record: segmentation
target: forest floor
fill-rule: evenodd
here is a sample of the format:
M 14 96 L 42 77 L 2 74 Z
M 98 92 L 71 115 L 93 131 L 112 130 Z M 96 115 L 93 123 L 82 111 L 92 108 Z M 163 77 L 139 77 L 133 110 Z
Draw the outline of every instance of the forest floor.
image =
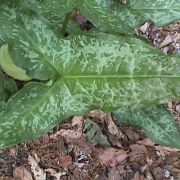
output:
M 0 180 L 6 179 L 29 180 L 35 179 L 36 180 L 54 179 L 71 180 L 96 180 L 145 180 L 180 180 L 180 150 L 164 147 L 154 143 L 148 138 L 142 130 L 129 127 L 116 125 L 116 120 L 112 117 L 110 113 L 105 113 L 99 110 L 96 110 L 84 116 L 80 117 L 73 117 L 56 127 L 50 132 L 36 140 L 24 143 L 18 145 L 0 152 Z M 160 49 L 166 54 L 180 53 L 180 22 L 161 28 L 155 28 L 152 22 L 147 22 L 142 26 L 135 30 L 138 35 L 143 36 Z M 174 116 L 176 121 L 180 124 L 180 101 L 167 103 L 167 107 Z M 83 19 L 82 23 L 86 23 L 81 15 L 77 15 L 77 21 Z

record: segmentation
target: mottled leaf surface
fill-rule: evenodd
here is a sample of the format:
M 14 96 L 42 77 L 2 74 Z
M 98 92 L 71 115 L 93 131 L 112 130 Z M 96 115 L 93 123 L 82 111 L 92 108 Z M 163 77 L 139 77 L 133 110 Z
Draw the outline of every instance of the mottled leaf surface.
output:
M 138 27 L 144 23 L 145 21 L 152 20 L 157 26 L 161 26 L 175 21 L 180 20 L 180 4 L 178 0 L 151 0 L 147 1 L 141 0 L 128 0 L 125 4 L 120 1 L 116 0 L 61 0 L 61 4 L 58 0 L 47 1 L 49 0 L 40 1 L 36 0 L 26 0 L 32 8 L 46 18 L 51 22 L 57 23 L 65 14 L 72 11 L 76 9 L 80 10 L 91 22 L 99 28 L 99 27 L 106 31 L 112 32 L 129 33 L 133 33 L 133 29 Z
M 86 0 L 80 7 L 82 13 L 92 22 L 96 25 L 107 31 L 113 32 L 132 33 L 134 28 L 136 28 L 143 24 L 146 20 L 151 20 L 158 26 L 164 25 L 170 23 L 174 21 L 180 20 L 180 2 L 177 0 L 128 0 L 126 4 L 121 3 L 120 1 L 114 0 Z
M 118 123 L 129 125 L 142 128 L 151 139 L 155 142 L 159 144 L 162 144 L 166 146 L 180 148 L 180 127 L 176 124 L 175 120 L 170 112 L 163 106 L 152 106 L 154 107 L 140 108 L 131 110 L 126 108 L 121 108 L 117 110 L 114 114 L 116 118 Z
M 78 7 L 79 1 L 80 0 L 60 0 L 62 1 L 56 0 L 50 0 L 52 1 L 46 0 L 41 1 L 35 0 L 26 0 L 28 5 L 34 10 L 40 14 L 44 17 L 48 19 L 51 23 L 52 22 L 56 19 L 63 17 L 66 13 L 72 12 L 74 9 Z

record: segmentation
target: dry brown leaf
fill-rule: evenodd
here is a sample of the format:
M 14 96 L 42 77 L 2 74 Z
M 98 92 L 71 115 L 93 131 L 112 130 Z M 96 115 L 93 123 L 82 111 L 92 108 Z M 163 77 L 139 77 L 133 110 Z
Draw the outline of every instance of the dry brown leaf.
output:
M 140 27 L 139 30 L 144 34 L 149 31 L 149 27 L 151 26 L 151 22 L 145 22 L 145 24 Z
M 22 166 L 20 167 L 16 167 L 14 171 L 13 170 L 13 175 L 14 179 L 19 180 L 33 180 L 31 173 L 24 167 Z
M 174 35 L 174 41 L 176 42 L 180 40 L 180 33 L 175 32 L 177 33 Z
M 165 39 L 164 38 L 163 42 L 157 47 L 162 48 L 172 43 L 173 41 L 173 39 L 171 35 L 167 35 Z
M 68 129 L 69 130 L 64 129 L 60 129 L 62 130 L 58 131 L 58 134 L 62 136 L 63 138 L 64 136 L 64 139 L 68 142 L 69 142 L 74 139 L 78 139 L 82 136 L 82 132 L 77 131 Z
M 173 103 L 172 102 L 168 102 L 167 105 L 169 109 L 172 109 L 173 107 Z
M 95 147 L 91 142 L 87 141 L 85 137 L 83 136 L 78 139 L 74 139 L 71 141 L 69 141 L 72 146 L 77 147 L 78 147 L 79 150 L 83 152 L 84 152 L 84 154 L 88 155 L 93 153 L 96 149 Z
M 99 110 L 93 110 L 95 111 L 91 111 L 88 115 L 87 113 L 87 116 L 93 118 L 97 120 L 101 123 L 105 123 L 104 122 L 106 115 L 103 111 Z
M 74 139 L 78 138 L 82 135 L 83 125 L 84 120 L 83 117 L 79 116 L 80 117 L 76 116 L 72 119 L 72 122 L 69 128 L 68 126 L 68 129 L 61 129 L 54 134 L 50 135 L 49 138 L 52 139 L 56 139 L 60 136 L 64 137 L 68 140 L 67 141 L 70 139 Z M 69 129 L 72 127 L 76 126 L 78 127 L 76 128 L 78 129 L 74 130 Z
M 30 155 L 28 157 L 28 162 L 31 167 L 31 170 L 34 176 L 34 179 L 37 180 L 46 180 L 46 175 L 43 171 L 39 166 L 37 160 L 36 162 L 35 158 Z
M 97 159 L 105 166 L 115 167 L 117 165 L 125 162 L 128 156 L 126 152 L 123 150 L 118 150 L 114 148 L 109 148 L 107 149 L 97 149 L 96 152 Z
M 83 128 L 84 118 L 81 116 L 74 116 L 72 120 L 71 126 L 73 126 L 71 127 L 77 126 L 78 131 L 82 132 Z
M 111 113 L 106 113 L 105 119 L 106 125 L 107 123 L 108 132 L 118 137 L 119 138 L 123 138 L 124 136 L 124 134 L 120 131 L 122 130 L 118 129 L 116 125 L 112 119 L 112 117 Z
M 144 145 L 150 147 L 154 147 L 157 152 L 158 155 L 163 157 L 163 159 L 166 155 L 167 154 L 171 153 L 172 152 L 180 152 L 180 149 L 173 148 L 157 145 L 159 146 L 155 146 L 155 143 L 148 138 L 145 139 L 141 141 L 137 141 L 138 144 Z
M 137 171 L 134 176 L 132 180 L 144 180 L 144 176 L 139 173 L 139 171 Z
M 108 173 L 108 178 L 112 180 L 119 180 L 121 178 L 118 170 L 116 167 L 112 167 L 112 169 L 111 167 Z
M 145 180 L 155 180 L 151 173 L 149 171 L 148 173 L 147 171 Z
M 160 145 L 158 146 L 153 147 L 157 150 L 156 151 L 157 155 L 163 157 L 161 158 L 165 159 L 165 156 L 173 152 L 178 153 L 176 152 L 180 152 L 180 149 L 172 148 L 161 146 Z
M 157 167 L 153 169 L 153 173 L 154 177 L 156 177 L 158 179 L 165 179 L 165 173 L 163 169 L 159 167 Z
M 72 157 L 68 155 L 61 155 L 61 157 L 60 155 L 58 159 L 60 167 L 65 168 L 67 168 L 72 165 Z
M 143 145 L 151 147 L 154 147 L 155 145 L 155 143 L 151 140 L 149 138 L 145 138 L 145 139 L 141 141 L 137 141 L 137 143 Z
M 11 148 L 10 147 L 9 152 L 11 155 L 16 157 L 17 156 L 17 152 L 16 148 Z
M 49 169 L 45 169 L 44 172 L 46 172 L 50 173 L 51 176 L 56 178 L 56 180 L 60 180 L 61 176 L 63 176 L 67 174 L 67 172 L 59 172 L 57 173 L 54 169 L 50 168 Z
M 120 148 L 123 148 L 121 143 L 120 139 L 116 137 L 116 136 L 112 134 L 108 134 L 108 138 L 109 142 L 113 145 L 111 146 L 116 146 Z
M 127 128 L 126 131 L 126 135 L 129 137 L 127 138 L 134 142 L 135 141 L 139 140 L 140 136 L 140 135 L 135 132 L 132 128 Z
M 143 145 L 135 144 L 131 145 L 130 146 L 131 152 L 131 156 L 134 156 L 142 154 L 147 154 L 148 152 L 147 148 Z

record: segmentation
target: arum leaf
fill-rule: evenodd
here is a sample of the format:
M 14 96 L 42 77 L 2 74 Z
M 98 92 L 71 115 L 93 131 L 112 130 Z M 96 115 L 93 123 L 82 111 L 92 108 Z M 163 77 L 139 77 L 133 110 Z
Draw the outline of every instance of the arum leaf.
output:
M 152 20 L 157 26 L 161 26 L 170 23 L 174 21 L 180 20 L 180 3 L 176 0 L 164 0 L 160 1 L 154 0 L 147 1 L 141 0 L 128 0 L 126 4 L 121 3 L 120 1 L 112 0 L 88 0 L 83 2 L 80 8 L 82 13 L 92 22 L 99 27 L 107 31 L 112 32 L 132 33 L 134 28 L 138 27 L 148 20 Z
M 128 0 L 125 4 L 120 1 L 114 0 L 85 0 L 81 1 L 77 0 L 61 0 L 61 3 L 57 0 L 48 1 L 48 0 L 41 1 L 33 0 L 34 1 L 28 0 L 28 2 L 33 9 L 40 14 L 45 17 L 51 22 L 55 19 L 60 19 L 65 14 L 74 10 L 74 9 L 78 9 L 95 25 L 101 28 L 106 31 L 119 33 L 133 33 L 133 29 L 138 27 L 144 23 L 145 21 L 152 20 L 157 26 L 161 26 L 175 21 L 180 20 L 180 3 L 176 0 L 164 0 L 160 1 L 152 0 L 147 2 L 142 0 Z
M 0 148 L 6 147 L 14 144 L 32 139 L 41 135 L 46 132 L 64 119 L 72 115 L 77 113 L 81 114 L 88 111 L 88 105 L 78 100 L 82 97 L 78 93 L 77 95 L 73 94 L 78 90 L 74 88 L 74 92 L 71 91 L 65 82 L 63 80 L 55 82 L 51 87 L 41 83 L 29 83 L 13 97 L 9 100 L 8 104 L 7 109 L 0 114 Z
M 153 141 L 159 144 L 167 146 L 172 147 L 180 148 L 180 128 L 175 122 L 175 120 L 168 110 L 163 106 L 154 106 L 152 107 L 135 109 L 131 110 L 126 108 L 121 108 L 117 110 L 114 114 L 116 118 L 118 123 L 126 124 L 129 125 L 142 128 Z

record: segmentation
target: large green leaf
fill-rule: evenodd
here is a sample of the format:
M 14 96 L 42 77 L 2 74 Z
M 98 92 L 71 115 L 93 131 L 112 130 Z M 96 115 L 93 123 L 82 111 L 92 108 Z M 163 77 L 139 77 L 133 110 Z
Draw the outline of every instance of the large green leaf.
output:
M 74 9 L 78 9 L 96 26 L 101 28 L 106 31 L 112 32 L 123 33 L 133 33 L 133 29 L 138 27 L 144 23 L 145 21 L 152 20 L 157 26 L 161 26 L 175 21 L 180 20 L 180 3 L 176 0 L 161 0 L 163 1 L 151 0 L 147 1 L 141 0 L 128 0 L 125 4 L 118 0 L 61 0 L 61 3 L 57 0 L 51 0 L 53 1 L 46 0 L 42 1 L 34 0 L 27 0 L 29 4 L 34 10 L 42 15 L 52 22 L 54 21 L 57 25 L 58 22 L 64 14 L 73 11 Z
M 180 150 L 180 128 L 175 122 L 175 120 L 169 111 L 163 106 L 152 106 L 154 107 L 143 108 L 139 108 L 131 110 L 126 108 L 121 108 L 117 110 L 114 114 L 116 118 L 118 123 L 125 124 L 137 127 L 143 128 L 144 130 L 151 139 L 155 142 L 159 144 L 162 144 L 167 146 L 179 148 Z
M 143 24 L 145 21 L 150 20 L 154 21 L 157 26 L 161 26 L 174 21 L 180 20 L 180 2 L 177 0 L 163 0 L 159 1 L 155 0 L 150 0 L 146 1 L 142 0 L 128 0 L 126 4 L 124 4 L 119 0 L 85 0 L 80 7 L 81 11 L 91 22 L 107 31 L 112 32 L 132 33 L 134 28 L 136 28 Z
M 49 87 L 38 83 L 31 83 L 28 85 L 13 98 L 9 102 L 7 110 L 0 114 L 0 125 L 1 146 L 10 145 L 36 137 L 49 130 L 65 118 L 75 114 L 79 115 L 96 108 L 112 111 L 121 106 L 135 106 L 146 103 L 160 103 L 172 99 L 178 98 L 180 94 L 180 72 L 179 57 L 169 59 L 165 56 L 161 56 L 159 52 L 147 45 L 142 41 L 128 37 L 129 42 L 125 43 L 122 37 L 119 41 L 113 37 L 96 39 L 88 36 L 78 36 L 70 41 L 77 42 L 72 45 L 77 47 L 74 54 L 80 54 L 77 59 L 75 55 L 70 62 L 64 59 L 65 66 L 61 68 L 57 66 L 62 75 L 55 81 L 53 85 Z M 136 51 L 132 48 L 139 45 Z

